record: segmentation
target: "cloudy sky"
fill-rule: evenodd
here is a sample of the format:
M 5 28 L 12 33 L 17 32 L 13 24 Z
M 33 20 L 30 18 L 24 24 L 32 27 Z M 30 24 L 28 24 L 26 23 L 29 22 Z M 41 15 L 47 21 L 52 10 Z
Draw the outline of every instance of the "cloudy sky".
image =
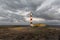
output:
M 29 22 L 29 17 L 30 11 L 32 11 L 33 17 L 33 23 L 41 23 L 54 24 L 60 24 L 60 0 L 0 0 L 0 22 L 4 22 L 5 24 L 5 22 L 16 23 L 23 23 L 21 24 L 25 23 L 28 24 Z

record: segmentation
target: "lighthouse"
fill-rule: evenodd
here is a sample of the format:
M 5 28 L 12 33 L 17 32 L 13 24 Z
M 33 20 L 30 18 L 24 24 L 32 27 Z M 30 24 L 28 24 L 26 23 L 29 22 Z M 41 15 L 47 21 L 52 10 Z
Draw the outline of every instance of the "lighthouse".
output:
M 32 16 L 32 12 L 30 12 L 30 26 L 33 27 L 32 18 L 33 20 Z

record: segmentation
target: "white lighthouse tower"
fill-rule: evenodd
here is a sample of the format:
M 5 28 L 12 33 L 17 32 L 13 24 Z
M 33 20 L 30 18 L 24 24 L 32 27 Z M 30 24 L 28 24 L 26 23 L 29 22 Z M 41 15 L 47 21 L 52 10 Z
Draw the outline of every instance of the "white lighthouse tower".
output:
M 32 12 L 30 12 L 30 26 L 33 27 L 32 18 L 33 20 L 32 16 Z

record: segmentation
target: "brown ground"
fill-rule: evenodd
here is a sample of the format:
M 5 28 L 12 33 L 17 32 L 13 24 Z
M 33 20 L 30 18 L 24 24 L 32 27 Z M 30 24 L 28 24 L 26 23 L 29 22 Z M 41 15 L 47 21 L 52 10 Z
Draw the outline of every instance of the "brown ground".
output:
M 14 28 L 0 28 L 0 40 L 60 40 L 60 30 L 51 29 L 45 28 L 35 28 L 23 27 L 16 27 Z

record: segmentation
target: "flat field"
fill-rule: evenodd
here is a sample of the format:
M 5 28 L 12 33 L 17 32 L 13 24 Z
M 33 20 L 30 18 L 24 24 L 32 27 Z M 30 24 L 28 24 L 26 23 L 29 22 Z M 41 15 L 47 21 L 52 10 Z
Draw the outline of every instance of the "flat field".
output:
M 60 30 L 53 29 L 43 28 L 38 28 L 40 27 L 36 28 L 26 27 L 9 27 L 3 28 L 4 27 L 0 28 L 0 40 L 60 40 Z

